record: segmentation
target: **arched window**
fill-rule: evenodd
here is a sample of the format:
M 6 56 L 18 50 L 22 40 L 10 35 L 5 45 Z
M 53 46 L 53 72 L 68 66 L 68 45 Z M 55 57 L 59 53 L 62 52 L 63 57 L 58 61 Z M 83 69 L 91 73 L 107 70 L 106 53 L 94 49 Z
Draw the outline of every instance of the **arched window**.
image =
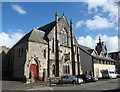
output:
M 55 74 L 55 65 L 53 63 L 52 69 L 53 67 L 52 73 Z
M 54 52 L 54 39 L 52 37 L 52 52 Z
M 68 74 L 70 74 L 70 66 L 68 64 Z
M 45 48 L 43 52 L 44 58 L 46 58 L 46 52 Z
M 67 46 L 68 41 L 67 37 L 67 33 L 65 29 L 63 28 L 62 27 L 61 34 L 61 45 L 63 45 Z

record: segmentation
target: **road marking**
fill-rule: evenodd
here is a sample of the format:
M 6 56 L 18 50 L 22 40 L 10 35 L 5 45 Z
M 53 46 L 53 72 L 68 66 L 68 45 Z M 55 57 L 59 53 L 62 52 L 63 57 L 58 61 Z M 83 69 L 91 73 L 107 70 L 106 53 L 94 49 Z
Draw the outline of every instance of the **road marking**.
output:
M 53 90 L 53 88 L 47 87 L 51 90 Z

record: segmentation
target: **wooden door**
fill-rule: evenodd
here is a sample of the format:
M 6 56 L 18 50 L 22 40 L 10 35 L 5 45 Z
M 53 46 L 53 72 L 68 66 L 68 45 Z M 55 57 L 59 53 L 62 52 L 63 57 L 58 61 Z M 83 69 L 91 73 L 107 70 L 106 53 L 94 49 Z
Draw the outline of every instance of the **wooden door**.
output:
M 30 72 L 33 71 L 34 73 L 34 78 L 36 81 L 37 77 L 37 65 L 32 64 L 30 67 Z

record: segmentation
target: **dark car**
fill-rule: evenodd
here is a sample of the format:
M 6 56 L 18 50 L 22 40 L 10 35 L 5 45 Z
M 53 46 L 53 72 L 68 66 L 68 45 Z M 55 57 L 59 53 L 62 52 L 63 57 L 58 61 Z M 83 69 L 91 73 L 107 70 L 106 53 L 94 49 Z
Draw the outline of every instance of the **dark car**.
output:
M 83 75 L 79 75 L 75 76 L 78 78 L 82 78 L 85 83 L 88 82 L 96 82 L 96 79 L 93 77 L 87 74 L 81 74 Z

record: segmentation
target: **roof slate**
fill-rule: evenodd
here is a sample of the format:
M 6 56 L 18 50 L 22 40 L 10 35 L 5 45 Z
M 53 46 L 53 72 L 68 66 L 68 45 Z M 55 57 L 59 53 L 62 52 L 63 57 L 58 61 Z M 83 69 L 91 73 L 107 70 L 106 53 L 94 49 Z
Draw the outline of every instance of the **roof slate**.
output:
M 46 35 L 50 34 L 49 33 L 53 28 L 56 24 L 56 21 L 52 21 L 54 22 L 50 22 L 50 23 L 38 28 L 37 30 L 41 30 L 45 32 Z M 62 17 L 57 20 L 59 21 Z
M 92 52 L 91 51 L 95 50 L 88 47 L 81 45 L 78 46 L 85 52 L 91 56 L 97 59 L 105 60 L 110 61 L 114 61 L 114 62 L 116 61 L 110 58 L 103 57 L 92 55 L 91 54 Z
M 45 39 L 45 32 L 44 32 L 40 30 L 33 29 L 29 38 L 29 40 L 36 41 L 37 42 L 46 43 L 47 45 L 47 41 Z

